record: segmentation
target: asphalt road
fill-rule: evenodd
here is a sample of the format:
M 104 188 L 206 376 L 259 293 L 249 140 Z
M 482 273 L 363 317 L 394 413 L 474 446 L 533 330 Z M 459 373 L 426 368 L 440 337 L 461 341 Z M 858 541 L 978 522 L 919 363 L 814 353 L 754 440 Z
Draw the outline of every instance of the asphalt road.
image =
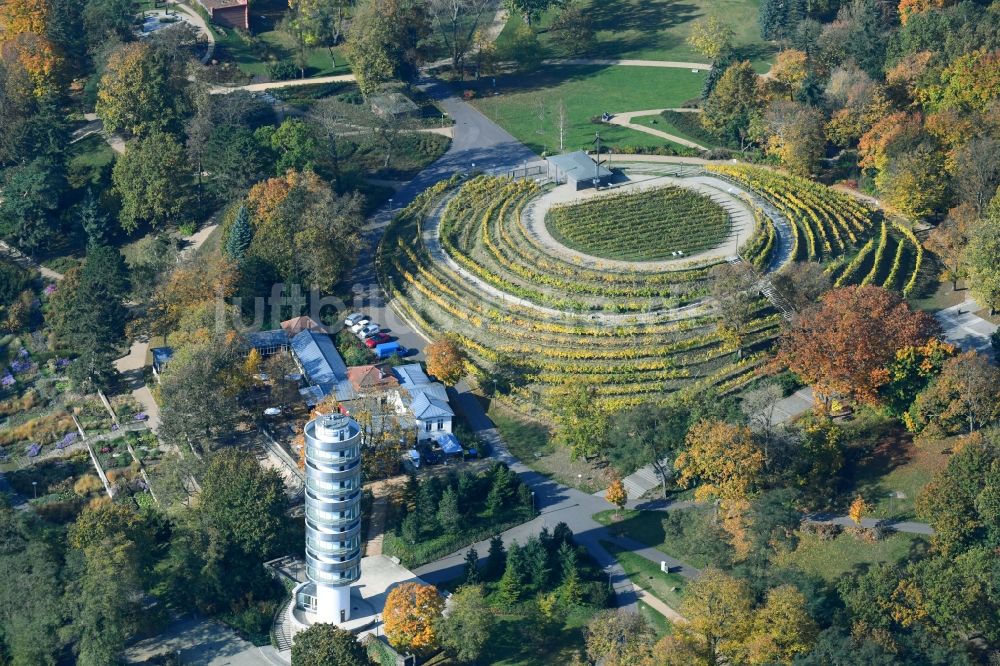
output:
M 375 274 L 373 257 L 375 248 L 393 214 L 410 203 L 425 189 L 458 173 L 469 173 L 474 171 L 504 172 L 525 163 L 540 160 L 538 156 L 469 104 L 460 99 L 448 85 L 436 79 L 425 78 L 417 85 L 434 98 L 454 122 L 454 137 L 448 150 L 394 195 L 391 204 L 384 206 L 371 217 L 365 233 L 365 245 L 350 279 L 355 297 L 350 310 L 363 312 L 399 339 L 400 343 L 409 349 L 421 350 L 427 342 L 387 307 Z M 414 360 L 422 360 L 422 353 L 409 357 Z

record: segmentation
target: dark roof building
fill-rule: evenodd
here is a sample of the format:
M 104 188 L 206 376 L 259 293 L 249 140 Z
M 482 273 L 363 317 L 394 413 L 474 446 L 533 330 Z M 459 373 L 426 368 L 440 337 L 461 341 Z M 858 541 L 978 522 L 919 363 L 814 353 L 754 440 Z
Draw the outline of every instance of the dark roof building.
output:
M 212 21 L 217 24 L 249 31 L 249 0 L 197 0 L 209 14 Z
M 281 329 L 249 332 L 244 335 L 247 345 L 251 349 L 255 349 L 263 356 L 268 356 L 282 350 L 288 349 L 289 343 L 289 338 L 285 331 Z
M 340 399 L 345 399 L 340 396 L 353 395 L 353 390 L 348 379 L 347 367 L 329 336 L 313 331 L 306 330 L 301 332 L 291 340 L 291 350 L 298 364 L 308 381 L 321 389 L 324 395 L 335 394 Z

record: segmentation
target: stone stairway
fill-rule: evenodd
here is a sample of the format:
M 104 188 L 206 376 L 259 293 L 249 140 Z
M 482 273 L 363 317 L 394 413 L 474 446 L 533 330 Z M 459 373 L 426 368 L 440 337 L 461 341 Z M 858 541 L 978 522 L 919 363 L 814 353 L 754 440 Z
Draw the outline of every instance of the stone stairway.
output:
M 294 598 L 288 600 L 277 614 L 275 620 L 272 630 L 272 634 L 275 648 L 280 652 L 285 651 L 290 651 L 292 647 L 292 624 L 290 616 L 293 610 Z
M 623 479 L 623 484 L 630 500 L 639 498 L 649 491 L 659 486 L 660 482 L 658 476 L 652 466 L 647 466 L 640 469 Z

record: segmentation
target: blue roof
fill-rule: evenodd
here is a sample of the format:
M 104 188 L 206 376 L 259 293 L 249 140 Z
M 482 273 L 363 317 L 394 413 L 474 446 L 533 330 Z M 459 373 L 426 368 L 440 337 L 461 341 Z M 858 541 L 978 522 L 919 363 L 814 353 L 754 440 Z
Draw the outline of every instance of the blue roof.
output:
M 291 341 L 291 348 L 302 367 L 305 374 L 310 381 L 321 386 L 328 392 L 338 383 L 347 379 L 347 368 L 332 341 L 328 335 L 307 330 L 299 333 Z
M 414 399 L 410 405 L 410 409 L 414 417 L 421 420 L 426 420 L 434 418 L 454 417 L 454 413 L 450 408 L 448 403 L 437 398 L 431 397 L 424 393 L 420 393 Z
M 437 437 L 436 440 L 441 447 L 443 452 L 450 455 L 461 454 L 463 450 L 456 436 L 450 433 L 446 433 Z
M 244 334 L 245 339 L 250 347 L 260 350 L 286 346 L 288 343 L 287 333 L 281 328 L 273 330 L 248 332 Z
M 157 347 L 150 350 L 154 364 L 159 365 L 164 364 L 172 358 L 173 354 L 172 348 L 168 347 Z
M 408 365 L 398 366 L 392 369 L 403 386 L 411 386 L 428 383 L 429 379 L 419 364 L 406 364 Z

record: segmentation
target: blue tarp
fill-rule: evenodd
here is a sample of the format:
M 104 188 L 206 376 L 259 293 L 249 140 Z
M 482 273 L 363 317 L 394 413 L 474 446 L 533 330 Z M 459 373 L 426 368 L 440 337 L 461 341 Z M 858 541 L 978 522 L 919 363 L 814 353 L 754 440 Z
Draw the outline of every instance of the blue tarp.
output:
M 441 447 L 443 452 L 447 455 L 458 455 L 464 453 L 460 443 L 454 435 L 450 433 L 447 433 L 439 436 L 436 440 Z

